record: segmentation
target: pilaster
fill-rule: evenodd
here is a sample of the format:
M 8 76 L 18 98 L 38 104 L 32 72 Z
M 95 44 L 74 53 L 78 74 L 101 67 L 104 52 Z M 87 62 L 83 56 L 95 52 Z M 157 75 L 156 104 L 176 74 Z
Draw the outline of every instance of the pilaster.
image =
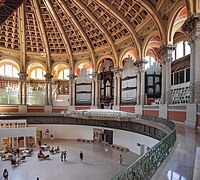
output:
M 162 86 L 165 86 L 163 87 L 162 88 L 162 93 L 161 91 L 162 97 L 162 103 L 169 104 L 171 103 L 171 62 L 173 58 L 172 57 L 172 53 L 176 46 L 172 45 L 164 45 L 166 46 L 161 46 L 158 52 L 161 56 L 162 65 L 164 66 L 162 72 Z
M 190 103 L 199 103 L 200 101 L 199 85 L 200 79 L 200 70 L 199 72 L 200 63 L 199 59 L 200 55 L 200 17 L 200 13 L 196 13 L 189 17 L 183 25 L 182 28 L 186 33 L 188 33 L 190 39 L 189 44 L 191 48 L 190 63 Z
M 44 76 L 46 80 L 45 84 L 46 86 L 45 101 L 45 105 L 52 105 L 52 81 L 53 75 L 48 73 L 45 75 Z
M 19 104 L 22 105 L 26 105 L 26 79 L 28 75 L 29 74 L 25 74 L 27 73 L 25 72 L 21 71 L 23 72 L 18 73 L 19 77 Z
M 76 75 L 74 74 L 70 74 L 69 77 L 69 105 L 71 106 L 75 106 L 75 87 Z

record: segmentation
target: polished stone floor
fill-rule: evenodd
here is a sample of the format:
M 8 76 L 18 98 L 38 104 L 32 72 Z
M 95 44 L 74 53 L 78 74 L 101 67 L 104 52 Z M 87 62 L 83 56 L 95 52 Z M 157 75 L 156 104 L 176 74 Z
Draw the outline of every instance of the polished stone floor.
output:
M 7 168 L 9 172 L 9 180 L 36 180 L 37 177 L 40 177 L 40 180 L 108 180 L 116 174 L 122 170 L 139 156 L 131 152 L 123 152 L 108 147 L 107 145 L 98 143 L 92 144 L 83 142 L 79 142 L 67 140 L 56 140 L 47 142 L 50 146 L 54 146 L 60 145 L 62 151 L 67 150 L 67 162 L 60 162 L 60 154 L 52 155 L 50 156 L 50 160 L 38 160 L 37 155 L 38 149 L 35 150 L 33 156 L 27 158 L 27 162 L 22 163 L 16 167 L 11 167 L 10 161 L 0 161 L 0 172 L 3 172 L 4 168 Z M 177 141 L 171 153 L 163 162 L 159 168 L 151 179 L 154 180 L 200 180 L 200 176 L 193 179 L 193 172 L 195 160 L 196 147 L 200 146 L 200 131 L 195 131 L 194 129 L 179 125 L 177 125 Z M 124 158 L 124 165 L 118 165 L 118 157 L 121 153 Z M 84 160 L 82 164 L 79 158 L 79 154 L 82 149 L 84 156 Z
M 99 143 L 91 143 L 81 142 L 66 140 L 56 140 L 52 141 L 46 142 L 48 145 L 56 147 L 58 144 L 62 151 L 67 151 L 67 162 L 62 162 L 59 154 L 50 155 L 50 160 L 39 160 L 37 157 L 38 149 L 35 149 L 32 157 L 27 157 L 27 161 L 22 163 L 15 167 L 11 167 L 10 161 L 0 161 L 0 172 L 3 172 L 4 169 L 7 168 L 9 172 L 9 180 L 36 180 L 37 176 L 42 180 L 108 180 L 110 179 L 119 172 L 132 162 L 138 158 L 138 155 L 132 152 L 124 152 L 108 147 L 108 145 Z M 121 153 L 125 161 L 123 165 L 118 165 L 118 157 Z M 84 159 L 82 163 L 80 161 L 79 156 L 81 149 L 84 155 Z M 44 154 L 49 154 L 46 150 Z M 2 174 L 0 178 L 1 179 Z
M 151 179 L 154 180 L 200 180 L 200 177 L 196 178 L 193 179 L 193 172 L 195 160 L 196 148 L 200 146 L 200 131 L 196 131 L 192 128 L 187 127 L 179 125 L 177 125 L 177 140 L 175 146 L 170 154 L 163 162 L 159 168 Z

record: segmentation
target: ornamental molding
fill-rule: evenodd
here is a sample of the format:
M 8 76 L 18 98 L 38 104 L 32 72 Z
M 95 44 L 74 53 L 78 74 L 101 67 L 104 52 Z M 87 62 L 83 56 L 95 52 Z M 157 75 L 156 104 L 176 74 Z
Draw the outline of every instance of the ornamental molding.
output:
M 183 31 L 187 32 L 189 35 L 191 39 L 192 40 L 196 40 L 200 35 L 200 13 L 196 13 L 198 14 L 194 14 L 188 18 L 185 22 L 182 27 Z

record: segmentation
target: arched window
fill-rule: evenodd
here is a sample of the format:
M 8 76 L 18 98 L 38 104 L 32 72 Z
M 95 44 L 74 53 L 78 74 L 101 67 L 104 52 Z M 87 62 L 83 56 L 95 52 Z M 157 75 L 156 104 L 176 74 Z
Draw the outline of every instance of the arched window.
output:
M 191 52 L 190 46 L 189 46 L 187 41 L 182 41 L 177 44 L 176 45 L 176 49 L 174 50 L 172 56 L 174 61 L 175 60 L 181 58 L 190 54 Z
M 59 80 L 69 80 L 69 69 L 65 69 L 61 71 L 60 70 L 58 77 Z
M 44 76 L 46 74 L 45 70 L 44 70 L 41 68 L 35 68 L 37 69 L 33 69 L 31 72 L 30 77 L 33 79 L 42 79 L 40 80 L 45 79 Z
M 20 77 L 18 75 L 18 71 L 17 70 L 14 66 L 6 64 L 7 65 L 2 65 L 0 68 L 0 76 L 12 77 L 16 78 Z

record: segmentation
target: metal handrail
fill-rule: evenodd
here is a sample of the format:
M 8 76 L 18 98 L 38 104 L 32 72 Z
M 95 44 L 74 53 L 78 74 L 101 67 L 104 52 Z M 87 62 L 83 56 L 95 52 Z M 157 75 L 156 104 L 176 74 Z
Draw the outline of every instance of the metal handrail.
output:
M 168 126 L 172 131 L 167 135 L 159 142 L 155 145 L 139 158 L 118 174 L 113 177 L 112 180 L 133 180 L 131 179 L 138 180 L 143 180 L 150 179 L 155 172 L 156 170 L 167 156 L 168 156 L 174 145 L 176 140 L 176 130 L 175 125 L 173 122 L 166 119 L 155 117 L 151 117 L 143 116 L 139 115 L 138 117 L 144 119 L 152 120 L 160 124 L 162 124 Z

